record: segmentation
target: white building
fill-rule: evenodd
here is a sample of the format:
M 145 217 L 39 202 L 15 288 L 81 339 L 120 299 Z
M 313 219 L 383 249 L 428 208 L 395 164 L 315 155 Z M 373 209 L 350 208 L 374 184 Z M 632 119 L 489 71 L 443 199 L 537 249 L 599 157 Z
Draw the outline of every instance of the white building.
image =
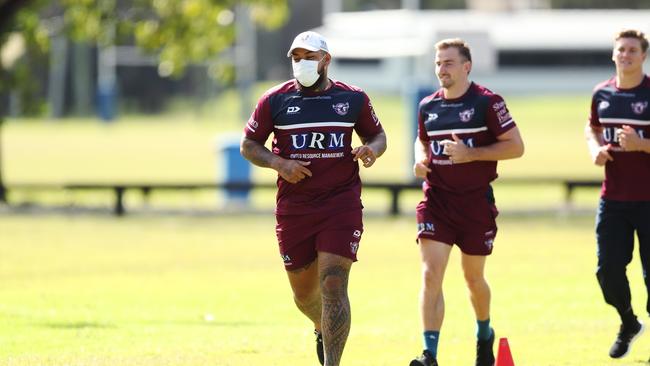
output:
M 433 73 L 434 44 L 440 39 L 458 37 L 465 39 L 472 46 L 473 65 L 472 78 L 500 93 L 542 92 L 559 91 L 572 92 L 590 90 L 598 82 L 612 75 L 611 53 L 614 33 L 623 28 L 636 28 L 650 34 L 650 10 L 522 10 L 509 12 L 385 10 L 381 11 L 332 13 L 326 15 L 323 26 L 317 30 L 327 37 L 333 58 L 330 74 L 334 77 L 360 86 L 369 90 L 397 92 L 417 86 L 435 87 L 436 82 Z

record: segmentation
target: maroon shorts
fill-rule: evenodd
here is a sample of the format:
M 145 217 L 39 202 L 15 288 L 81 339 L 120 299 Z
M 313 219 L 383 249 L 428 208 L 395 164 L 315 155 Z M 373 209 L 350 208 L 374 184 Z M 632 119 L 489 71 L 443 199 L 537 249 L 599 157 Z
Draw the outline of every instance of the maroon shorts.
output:
M 417 238 L 430 239 L 451 245 L 456 244 L 463 253 L 470 255 L 487 255 L 491 254 L 497 231 L 496 218 L 498 212 L 494 204 L 494 200 L 490 189 L 488 193 L 468 196 L 449 193 L 436 190 L 429 191 L 424 200 L 419 203 L 416 210 L 418 229 Z
M 276 215 L 276 233 L 278 240 L 280 253 L 287 271 L 301 268 L 314 261 L 317 256 L 317 252 L 326 252 L 342 256 L 357 261 L 356 255 L 363 231 L 362 212 L 360 208 L 331 214 L 283 215 Z

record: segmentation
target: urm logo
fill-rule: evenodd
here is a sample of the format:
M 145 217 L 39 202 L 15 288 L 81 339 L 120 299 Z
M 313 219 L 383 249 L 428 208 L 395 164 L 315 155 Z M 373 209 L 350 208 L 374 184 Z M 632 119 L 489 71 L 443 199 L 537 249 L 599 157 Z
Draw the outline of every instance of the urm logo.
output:
M 619 134 L 620 128 L 607 127 L 602 129 L 604 130 L 602 132 L 603 138 L 606 143 L 619 143 Z M 645 138 L 645 135 L 644 130 L 640 129 L 635 129 L 640 138 Z
M 328 149 L 344 148 L 344 133 L 329 133 L 328 135 L 318 132 L 310 132 L 312 133 L 294 134 L 291 135 L 292 145 L 294 149 L 302 149 L 306 148 L 323 150 Z
M 441 141 L 433 140 L 430 144 L 433 155 L 438 156 L 445 155 L 443 154 L 444 148 L 444 147 L 441 143 Z M 462 139 L 463 143 L 469 147 L 471 148 L 474 147 L 473 138 L 468 138 L 466 139 Z
M 295 114 L 299 112 L 300 111 L 300 107 L 296 106 L 289 106 L 287 110 L 287 114 Z

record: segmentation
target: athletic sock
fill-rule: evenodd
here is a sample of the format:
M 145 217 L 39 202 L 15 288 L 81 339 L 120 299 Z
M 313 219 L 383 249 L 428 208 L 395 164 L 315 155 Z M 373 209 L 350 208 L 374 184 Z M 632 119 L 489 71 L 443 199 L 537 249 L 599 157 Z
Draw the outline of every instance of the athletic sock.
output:
M 486 319 L 488 320 L 477 320 L 477 332 L 476 334 L 478 339 L 483 340 L 487 340 L 490 338 L 491 334 L 490 322 L 490 318 Z
M 424 339 L 424 345 L 425 349 L 429 351 L 434 358 L 437 356 L 437 350 L 440 331 L 424 331 L 423 335 Z

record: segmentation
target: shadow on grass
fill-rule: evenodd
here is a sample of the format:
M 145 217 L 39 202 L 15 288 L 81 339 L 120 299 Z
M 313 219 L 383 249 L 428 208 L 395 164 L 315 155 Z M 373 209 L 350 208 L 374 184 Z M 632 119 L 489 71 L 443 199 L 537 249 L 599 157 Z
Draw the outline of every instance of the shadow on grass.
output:
M 159 320 L 153 321 L 139 321 L 134 323 L 141 324 L 163 326 L 196 326 L 219 327 L 231 327 L 235 328 L 240 327 L 250 327 L 259 326 L 260 322 L 242 321 L 225 321 L 185 320 L 171 321 Z M 39 326 L 52 329 L 108 329 L 117 328 L 117 326 L 113 324 L 83 321 L 76 321 L 62 322 L 50 322 L 36 324 Z
M 47 328 L 56 329 L 102 329 L 115 328 L 115 326 L 110 324 L 96 322 L 78 321 L 73 321 L 69 322 L 51 322 L 42 324 L 40 325 Z
M 241 320 L 226 321 L 222 320 L 208 320 L 199 319 L 195 320 L 167 320 L 151 321 L 137 322 L 143 324 L 165 326 L 195 326 L 218 327 L 230 328 L 247 327 L 253 327 L 260 326 L 261 322 L 257 322 Z

